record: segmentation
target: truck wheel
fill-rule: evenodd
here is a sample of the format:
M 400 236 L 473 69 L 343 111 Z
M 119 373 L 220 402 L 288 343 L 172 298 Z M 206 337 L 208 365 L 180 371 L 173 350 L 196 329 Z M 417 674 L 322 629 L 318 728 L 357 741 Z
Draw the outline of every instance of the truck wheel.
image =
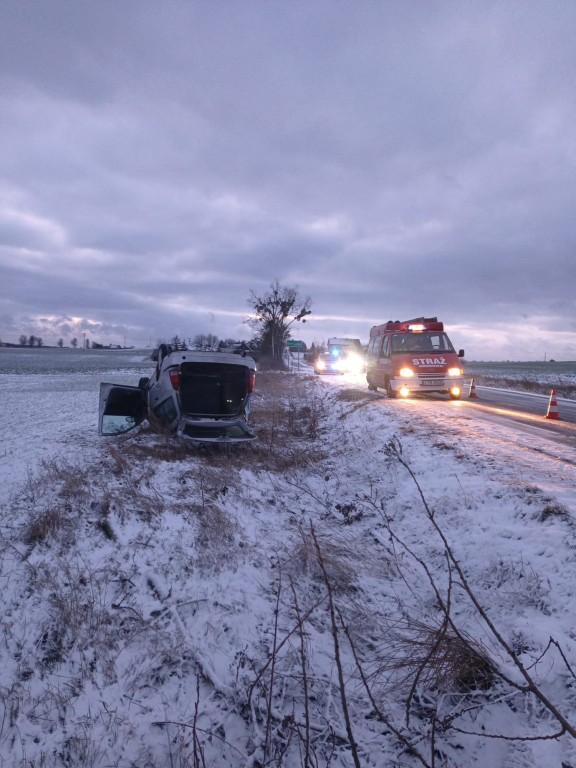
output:
M 453 400 L 460 400 L 461 396 L 461 394 L 455 395 L 451 393 L 450 394 L 450 398 Z
M 367 380 L 368 390 L 371 391 L 377 391 L 377 387 L 373 384 L 372 379 L 367 376 L 366 378 Z
M 387 397 L 392 399 L 396 398 L 396 393 L 393 389 L 391 385 L 389 378 L 386 382 L 386 391 Z

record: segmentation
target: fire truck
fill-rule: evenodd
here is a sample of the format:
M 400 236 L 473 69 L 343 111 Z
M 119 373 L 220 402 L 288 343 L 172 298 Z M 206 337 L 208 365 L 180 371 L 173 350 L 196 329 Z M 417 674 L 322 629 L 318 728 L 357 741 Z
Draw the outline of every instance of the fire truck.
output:
M 389 398 L 404 397 L 420 393 L 445 393 L 455 400 L 460 399 L 463 383 L 463 371 L 460 360 L 464 355 L 464 350 L 456 352 L 441 322 L 436 317 L 430 318 L 422 317 L 404 321 L 391 321 L 371 328 L 366 360 L 366 378 L 370 390 L 385 389 Z

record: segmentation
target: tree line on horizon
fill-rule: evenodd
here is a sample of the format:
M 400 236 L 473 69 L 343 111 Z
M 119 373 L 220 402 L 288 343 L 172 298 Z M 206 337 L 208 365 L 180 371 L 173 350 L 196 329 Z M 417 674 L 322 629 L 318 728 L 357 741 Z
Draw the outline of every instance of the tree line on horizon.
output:
M 30 336 L 23 334 L 19 336 L 18 344 L 14 345 L 10 344 L 9 346 L 18 346 L 41 347 L 45 346 L 42 337 L 31 334 Z M 70 342 L 70 346 L 77 349 L 78 343 L 78 339 L 74 337 Z M 60 348 L 64 347 L 64 342 L 63 338 L 59 338 L 55 345 Z M 90 348 L 90 343 L 88 339 L 86 339 L 86 348 Z
M 247 351 L 255 352 L 274 363 L 281 362 L 294 323 L 306 323 L 306 319 L 311 313 L 311 300 L 309 296 L 303 297 L 297 287 L 284 286 L 276 279 L 270 285 L 268 290 L 259 294 L 251 290 L 247 301 L 252 311 L 250 316 L 245 322 L 254 332 L 254 337 L 247 341 L 228 338 L 220 339 L 214 334 L 198 334 L 192 338 L 181 337 L 176 334 L 167 342 L 163 340 L 158 343 L 169 343 L 174 349 L 192 349 L 200 351 L 218 351 L 241 346 Z M 39 347 L 45 346 L 42 337 L 34 335 L 29 336 L 21 334 L 18 346 Z M 102 349 L 119 348 L 118 345 L 104 345 L 86 338 L 80 346 L 89 349 Z M 70 346 L 75 349 L 79 346 L 78 338 L 74 337 L 70 341 Z M 65 347 L 63 338 L 59 338 L 55 345 L 60 348 Z

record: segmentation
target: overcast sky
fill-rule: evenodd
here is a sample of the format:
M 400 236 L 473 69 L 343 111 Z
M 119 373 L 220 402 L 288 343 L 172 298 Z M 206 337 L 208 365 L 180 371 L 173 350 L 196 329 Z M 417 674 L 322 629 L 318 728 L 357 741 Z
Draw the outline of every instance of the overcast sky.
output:
M 161 338 L 213 333 L 220 337 L 250 338 L 247 299 L 251 289 L 260 294 L 276 279 L 312 297 L 312 316 L 292 334 L 310 343 L 338 334 L 367 340 L 372 324 L 433 314 L 443 320 L 456 347 L 465 347 L 467 359 L 576 360 L 576 2 L 572 0 L 510 0 L 467 2 L 424 0 L 89 0 L 85 2 L 1 0 L 0 13 L 0 341 L 17 341 L 21 334 L 41 335 L 46 344 L 84 334 L 101 343 L 154 344 Z

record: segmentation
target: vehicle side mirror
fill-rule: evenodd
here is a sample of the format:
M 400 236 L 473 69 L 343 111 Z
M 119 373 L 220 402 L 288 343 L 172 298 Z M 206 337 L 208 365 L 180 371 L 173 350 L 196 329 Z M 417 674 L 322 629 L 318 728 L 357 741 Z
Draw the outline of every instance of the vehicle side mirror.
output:
M 458 353 L 458 357 L 461 358 L 465 357 L 465 354 L 464 349 L 460 349 Z

